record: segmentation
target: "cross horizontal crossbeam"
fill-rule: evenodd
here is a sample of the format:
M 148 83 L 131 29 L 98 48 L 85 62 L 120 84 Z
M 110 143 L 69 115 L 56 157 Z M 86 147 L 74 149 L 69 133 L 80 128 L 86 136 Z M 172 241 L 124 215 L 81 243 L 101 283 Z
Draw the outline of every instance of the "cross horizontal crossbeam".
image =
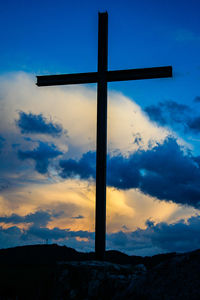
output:
M 157 67 L 138 69 L 119 70 L 115 71 L 106 71 L 103 75 L 106 81 L 109 82 L 120 81 L 135 80 L 148 79 L 163 78 L 172 77 L 172 66 L 165 66 L 163 67 Z M 57 75 L 53 75 L 37 76 L 37 85 L 40 86 L 67 85 L 74 84 L 78 84 L 97 83 L 101 79 L 101 75 L 97 72 L 90 72 L 86 73 L 65 74 Z

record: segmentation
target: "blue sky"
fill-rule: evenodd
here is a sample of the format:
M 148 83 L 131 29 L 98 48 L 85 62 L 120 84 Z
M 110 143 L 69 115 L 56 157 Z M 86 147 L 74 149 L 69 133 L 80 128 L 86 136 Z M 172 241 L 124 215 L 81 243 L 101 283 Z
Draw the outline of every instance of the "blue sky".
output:
M 188 251 L 200 247 L 200 241 L 193 239 L 200 227 L 199 215 L 200 191 L 200 153 L 199 149 L 200 137 L 200 92 L 199 88 L 200 74 L 200 38 L 199 1 L 56 1 L 34 1 L 9 1 L 2 3 L 0 14 L 0 34 L 1 38 L 0 57 L 0 157 L 1 161 L 0 172 L 0 248 L 24 244 L 41 243 L 47 238 L 51 241 L 71 246 L 83 251 L 94 250 L 95 163 L 96 105 L 96 85 L 39 88 L 35 86 L 35 75 L 86 72 L 97 71 L 98 12 L 107 11 L 109 16 L 108 63 L 109 70 L 151 67 L 172 65 L 173 69 L 173 78 L 109 83 L 108 146 L 108 159 L 107 248 L 116 249 L 132 254 L 145 255 L 171 251 Z M 186 227 L 189 234 L 184 234 Z
M 159 80 L 142 82 L 113 83 L 109 86 L 114 89 L 119 89 L 129 95 L 135 95 L 137 101 L 142 105 L 147 102 L 144 98 L 149 99 L 150 103 L 155 100 L 155 95 L 163 99 L 176 97 L 176 101 L 185 102 L 192 101 L 198 91 L 199 65 L 198 59 L 199 47 L 199 1 L 169 1 L 165 4 L 158 1 L 81 1 L 42 1 L 11 1 L 2 4 L 1 15 L 1 31 L 2 46 L 0 51 L 1 63 L 0 68 L 1 72 L 20 70 L 37 74 L 71 73 L 78 72 L 95 71 L 97 67 L 97 11 L 109 11 L 109 69 L 122 69 L 169 65 L 173 65 L 174 73 L 173 81 Z M 190 84 L 190 89 L 185 88 Z

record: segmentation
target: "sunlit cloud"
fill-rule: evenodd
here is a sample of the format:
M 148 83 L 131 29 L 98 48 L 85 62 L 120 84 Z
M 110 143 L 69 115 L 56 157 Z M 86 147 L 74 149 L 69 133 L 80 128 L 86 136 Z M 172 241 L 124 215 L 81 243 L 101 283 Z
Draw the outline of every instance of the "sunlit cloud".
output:
M 2 109 L 0 113 L 0 153 L 2 162 L 0 168 L 0 210 L 4 213 L 0 214 L 0 224 L 2 228 L 2 241 L 12 237 L 13 241 L 6 244 L 9 246 L 43 241 L 47 237 L 61 244 L 65 244 L 78 249 L 91 250 L 94 245 L 95 215 L 95 165 L 92 176 L 62 176 L 61 161 L 65 162 L 70 159 L 78 162 L 85 153 L 94 153 L 96 146 L 96 90 L 95 86 L 57 87 L 38 88 L 35 84 L 35 79 L 33 75 L 24 73 L 13 73 L 0 76 L 0 103 Z M 140 185 L 123 187 L 118 185 L 117 176 L 125 176 L 127 172 L 118 170 L 116 176 L 115 185 L 108 175 L 109 180 L 107 191 L 107 217 L 108 247 L 114 247 L 120 244 L 120 239 L 130 239 L 130 233 L 138 229 L 147 230 L 146 220 L 150 219 L 155 225 L 164 222 L 168 224 L 193 216 L 199 211 L 192 207 L 179 205 L 170 201 L 174 199 L 167 198 L 168 202 L 158 200 L 157 194 L 151 193 L 142 189 Z M 187 144 L 172 131 L 151 121 L 147 114 L 131 99 L 116 91 L 109 91 L 108 104 L 108 153 L 111 160 L 121 156 L 128 164 L 130 157 L 137 153 L 143 153 L 143 158 L 153 149 L 163 146 L 169 133 L 175 139 L 178 147 Z M 38 212 L 44 212 L 43 221 L 49 221 L 41 226 L 27 223 L 31 216 L 37 216 Z M 31 130 L 29 126 L 33 120 L 36 129 Z M 140 176 L 148 175 L 144 169 L 140 171 Z M 133 251 L 133 247 L 127 246 L 128 251 Z M 85 163 L 82 171 L 87 172 Z M 150 245 L 151 250 L 155 252 L 155 247 Z M 142 241 L 144 249 L 147 241 Z M 26 231 L 21 239 L 22 230 Z M 41 152 L 41 145 L 46 145 Z M 84 161 L 88 163 L 88 158 Z

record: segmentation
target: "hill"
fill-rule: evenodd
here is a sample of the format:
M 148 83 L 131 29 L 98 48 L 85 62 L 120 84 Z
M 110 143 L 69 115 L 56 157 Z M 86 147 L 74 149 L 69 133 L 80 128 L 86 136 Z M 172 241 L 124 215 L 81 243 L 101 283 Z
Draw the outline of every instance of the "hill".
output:
M 118 251 L 106 251 L 105 262 L 98 262 L 94 260 L 94 253 L 81 253 L 69 247 L 54 245 L 35 245 L 18 247 L 0 250 L 0 299 L 79 299 L 139 299 L 200 299 L 200 278 L 199 274 L 200 266 L 200 250 L 182 254 L 173 253 L 156 255 L 151 257 L 129 256 Z

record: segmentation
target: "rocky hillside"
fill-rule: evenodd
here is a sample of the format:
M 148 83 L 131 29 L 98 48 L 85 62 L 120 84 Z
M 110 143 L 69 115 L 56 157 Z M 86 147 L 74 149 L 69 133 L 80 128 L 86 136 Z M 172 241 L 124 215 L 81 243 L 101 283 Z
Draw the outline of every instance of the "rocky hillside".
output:
M 200 250 L 188 253 L 180 254 L 174 253 L 149 257 L 129 256 L 116 251 L 107 251 L 105 261 L 103 262 L 98 262 L 94 260 L 94 253 L 80 253 L 70 248 L 53 245 L 34 245 L 0 250 L 0 299 L 70 299 L 76 299 L 80 300 L 93 299 L 142 299 L 200 299 Z

